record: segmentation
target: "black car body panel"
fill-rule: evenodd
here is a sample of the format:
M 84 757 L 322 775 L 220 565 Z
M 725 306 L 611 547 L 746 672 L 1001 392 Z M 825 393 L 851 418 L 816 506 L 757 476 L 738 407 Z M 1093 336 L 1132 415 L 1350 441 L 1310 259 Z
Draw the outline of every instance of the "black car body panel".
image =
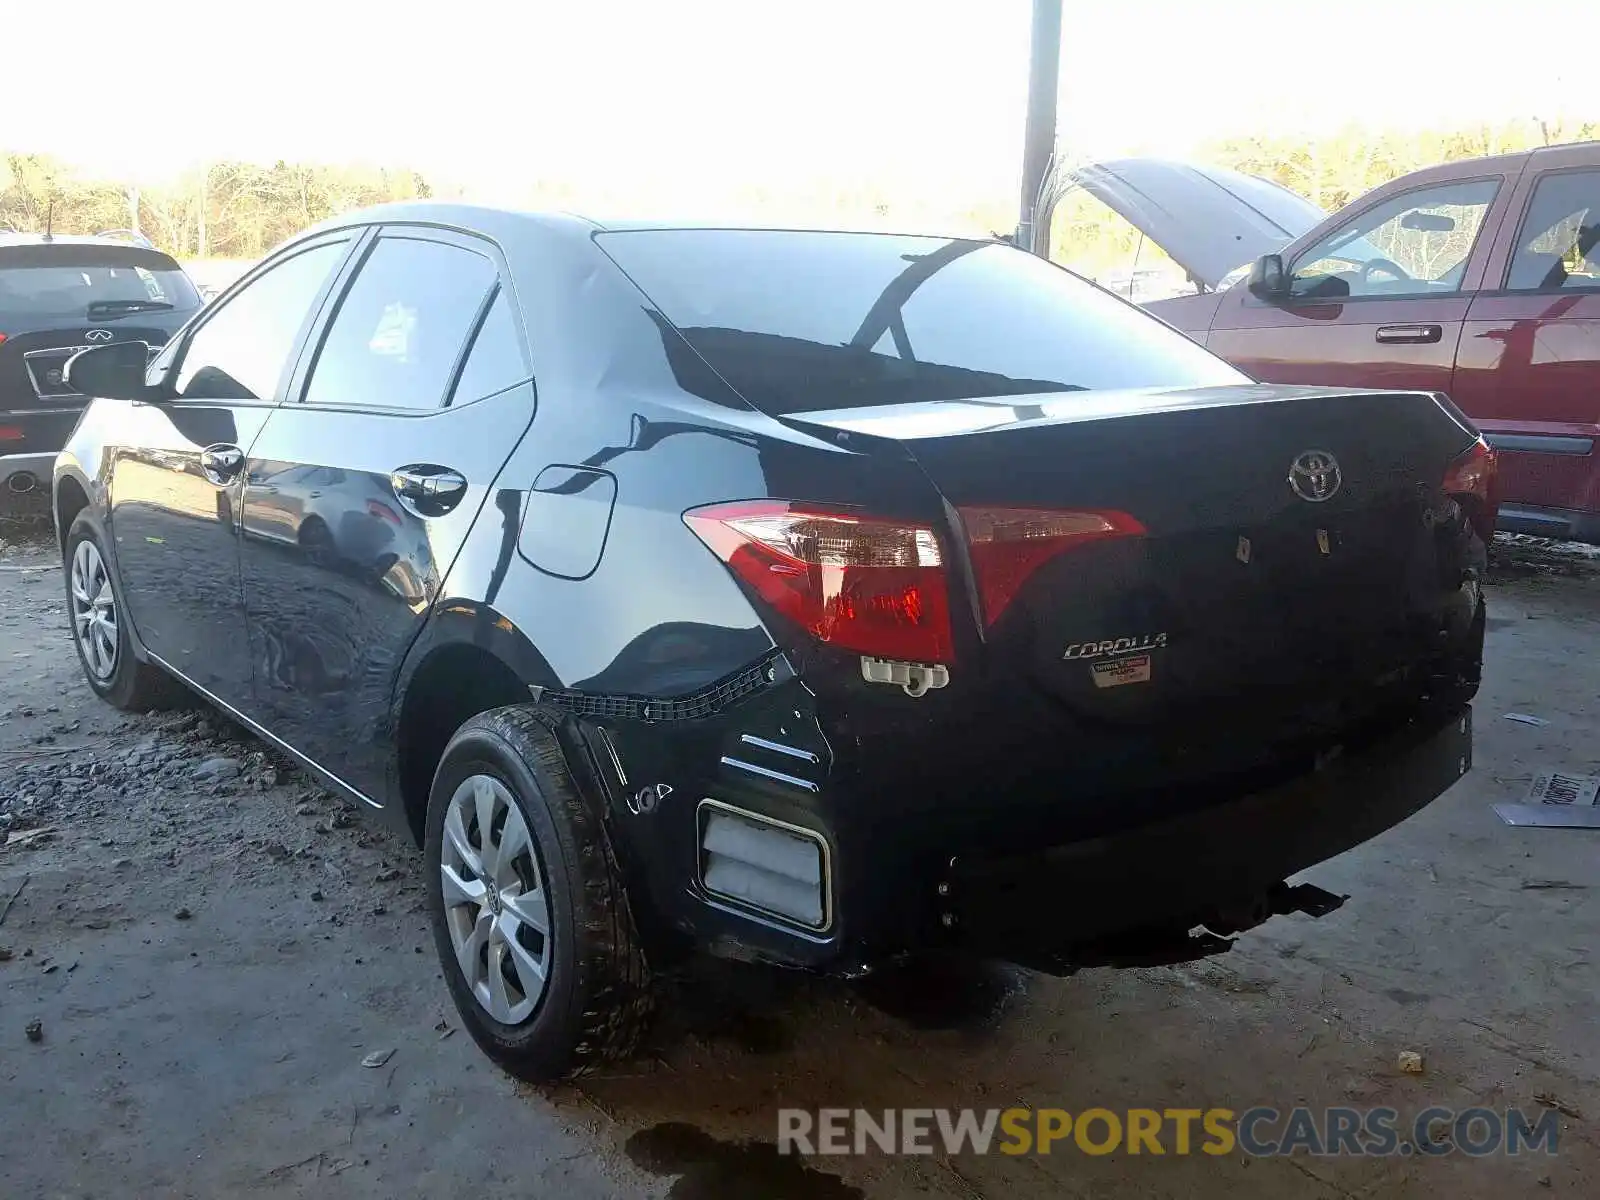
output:
M 200 306 L 198 294 L 177 263 L 163 252 L 115 238 L 0 234 L 0 490 L 47 489 L 54 457 L 65 444 L 87 400 L 71 392 L 62 379 L 66 360 L 80 348 L 122 341 L 139 341 L 162 346 Z
M 1095 391 L 1048 374 L 877 361 L 909 337 L 898 313 L 944 264 L 1022 252 L 984 243 L 936 242 L 909 257 L 913 279 L 873 289 L 841 341 L 690 324 L 638 286 L 647 270 L 616 243 L 633 235 L 580 220 L 441 205 L 372 209 L 310 232 L 225 293 L 151 366 L 150 385 L 179 393 L 163 402 L 96 400 L 56 465 L 56 507 L 62 523 L 85 502 L 105 517 L 138 646 L 412 834 L 419 826 L 413 770 L 442 734 L 414 715 L 431 690 L 464 686 L 461 671 L 510 680 L 519 699 L 571 715 L 580 759 L 632 884 L 635 911 L 696 943 L 792 964 L 850 970 L 931 941 L 977 937 L 995 910 L 982 896 L 1026 877 L 1049 848 L 1112 844 L 1211 813 L 1230 854 L 1167 865 L 1185 879 L 1166 906 L 1148 869 L 1127 894 L 1073 895 L 1073 920 L 1031 909 L 1030 938 L 1050 952 L 1196 916 L 1206 905 L 1246 909 L 1269 886 L 1405 817 L 1466 770 L 1482 636 L 1482 537 L 1442 482 L 1477 433 L 1433 395 L 1254 387 L 1173 332 L 1099 292 L 1092 304 L 1150 353 L 1096 366 Z M 869 682 L 870 662 L 781 615 L 695 535 L 685 517 L 709 504 L 778 498 L 932 529 L 948 576 L 952 650 L 937 688 Z M 814 842 L 825 880 L 819 920 L 791 920 L 705 887 L 709 821 L 736 809 Z M 1137 516 L 1139 534 L 1076 548 L 1016 583 L 1003 617 L 968 541 L 974 505 L 1117 510 Z M 205 376 L 190 340 L 224 363 L 229 307 L 276 270 L 305 315 L 271 326 L 286 347 L 266 382 Z M 1375 815 L 1355 825 L 1285 816 L 1312 793 L 1327 816 L 1332 763 L 1345 753 Z M 1339 455 L 1343 490 L 1312 504 L 1284 480 L 1308 450 Z M 387 257 L 441 265 L 428 288 L 365 297 Z M 405 365 L 391 386 L 317 367 L 355 329 L 363 370 Z M 401 401 L 417 363 L 447 357 L 435 395 Z M 1266 810 L 1245 873 L 1231 867 L 1251 837 L 1253 806 Z M 932 399 L 905 394 L 912 375 Z

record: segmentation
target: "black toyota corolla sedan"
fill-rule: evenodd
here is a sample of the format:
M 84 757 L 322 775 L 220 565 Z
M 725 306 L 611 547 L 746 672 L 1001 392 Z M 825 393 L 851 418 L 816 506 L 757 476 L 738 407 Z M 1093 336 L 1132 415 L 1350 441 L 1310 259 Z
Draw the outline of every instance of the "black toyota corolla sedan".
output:
M 74 636 L 89 683 L 113 705 L 143 709 L 183 682 L 422 845 L 435 935 L 453 999 L 481 1047 L 518 1074 L 550 1079 L 628 1050 L 650 1012 L 650 971 L 693 949 L 852 975 L 927 948 L 1001 956 L 1049 970 L 1180 960 L 1214 952 L 1277 912 L 1327 913 L 1342 899 L 1289 877 L 1393 825 L 1444 791 L 1468 768 L 1484 623 L 1479 578 L 1494 517 L 1494 455 L 1444 396 L 1257 386 L 1155 318 L 1003 242 L 873 234 L 625 225 L 430 203 L 356 212 L 288 243 L 188 323 L 152 361 L 134 341 L 81 351 L 66 368 L 73 390 L 95 397 L 55 467 L 54 496 Z

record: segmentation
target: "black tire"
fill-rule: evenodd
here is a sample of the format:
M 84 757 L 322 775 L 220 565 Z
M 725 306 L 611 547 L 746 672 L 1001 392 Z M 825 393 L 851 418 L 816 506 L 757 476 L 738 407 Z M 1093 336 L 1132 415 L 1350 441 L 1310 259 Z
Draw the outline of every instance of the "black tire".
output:
M 303 522 L 299 535 L 300 547 L 308 562 L 317 567 L 330 568 L 337 564 L 339 555 L 331 532 L 328 527 L 320 518 L 312 517 Z
M 69 631 L 86 680 L 93 691 L 103 700 L 124 711 L 143 712 L 175 706 L 186 702 L 189 694 L 179 682 L 160 668 L 137 658 L 133 646 L 123 591 L 112 559 L 107 550 L 108 540 L 95 517 L 86 509 L 76 517 L 69 530 L 64 546 L 63 567 Z M 84 541 L 92 542 L 104 565 L 117 610 L 117 648 L 115 666 L 109 677 L 101 678 L 91 667 L 73 622 L 72 566 L 78 546 Z
M 444 751 L 432 785 L 425 828 L 424 853 L 430 916 L 443 973 L 464 1025 L 482 1050 L 511 1074 L 531 1082 L 552 1082 L 631 1054 L 650 1024 L 654 998 L 647 964 L 628 903 L 626 889 L 598 809 L 584 799 L 557 735 L 562 717 L 530 706 L 513 706 L 476 715 L 457 731 Z M 445 820 L 452 796 L 463 781 L 476 774 L 487 774 L 506 787 L 522 814 L 538 854 L 550 910 L 551 961 L 545 989 L 530 1017 L 515 1026 L 498 1022 L 476 1000 L 456 959 L 442 897 L 441 870 Z

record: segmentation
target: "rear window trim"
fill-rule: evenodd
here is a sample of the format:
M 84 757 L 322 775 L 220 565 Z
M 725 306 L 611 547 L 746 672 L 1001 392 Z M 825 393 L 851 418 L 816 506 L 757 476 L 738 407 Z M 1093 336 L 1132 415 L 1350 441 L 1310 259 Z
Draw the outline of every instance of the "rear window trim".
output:
M 163 251 L 126 244 L 70 243 L 50 242 L 26 245 L 0 245 L 0 269 L 75 266 L 96 266 L 114 268 L 157 270 L 184 273 L 177 260 Z

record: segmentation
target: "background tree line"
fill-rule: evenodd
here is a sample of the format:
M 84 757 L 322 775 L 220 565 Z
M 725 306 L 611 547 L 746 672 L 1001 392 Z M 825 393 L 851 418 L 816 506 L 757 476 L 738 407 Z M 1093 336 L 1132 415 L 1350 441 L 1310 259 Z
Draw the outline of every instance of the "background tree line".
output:
M 45 154 L 0 154 L 0 231 L 36 232 L 44 230 L 48 219 L 56 232 L 81 234 L 116 229 L 137 229 L 158 246 L 180 258 L 254 258 L 290 236 L 327 217 L 362 206 L 387 201 L 429 197 L 434 192 L 426 178 L 416 171 L 279 162 L 268 165 L 245 162 L 219 162 L 159 185 L 141 187 L 127 181 L 92 178 Z
M 89 176 L 46 154 L 0 153 L 0 230 L 41 231 L 53 207 L 53 228 L 66 234 L 135 228 L 178 258 L 254 258 L 313 223 L 350 209 L 385 201 L 464 193 L 459 186 L 432 181 L 414 169 L 290 163 L 219 162 L 156 185 Z M 1600 136 L 1600 121 L 1527 121 L 1405 134 L 1356 128 L 1314 137 L 1238 137 L 1203 146 L 1193 157 L 1275 180 L 1331 211 L 1381 183 L 1430 164 Z M 741 197 L 745 208 L 794 214 L 799 207 L 820 223 L 846 222 L 981 233 L 1009 232 L 1016 215 L 1007 201 L 976 201 L 970 196 L 899 195 L 888 180 L 807 189 L 803 195 L 776 196 L 754 181 Z M 1161 251 L 1140 241 L 1138 232 L 1088 195 L 1076 190 L 1062 198 L 1052 228 L 1052 257 L 1089 272 L 1163 266 Z M 591 198 L 609 207 L 629 197 L 591 197 L 582 181 L 550 181 L 520 199 L 531 207 L 581 207 Z

